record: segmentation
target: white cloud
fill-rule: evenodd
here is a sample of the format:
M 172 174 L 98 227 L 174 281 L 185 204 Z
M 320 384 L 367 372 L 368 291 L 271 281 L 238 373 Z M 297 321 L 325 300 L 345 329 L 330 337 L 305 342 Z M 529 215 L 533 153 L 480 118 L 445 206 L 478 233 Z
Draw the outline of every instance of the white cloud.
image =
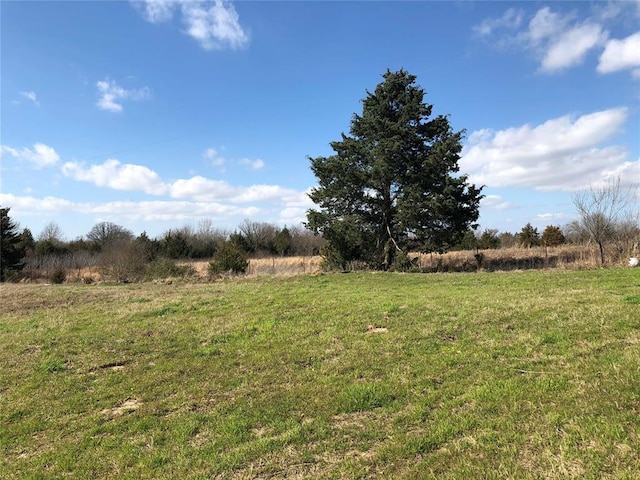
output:
M 215 201 L 228 200 L 236 194 L 235 189 L 225 181 L 209 179 L 201 176 L 195 176 L 188 179 L 181 179 L 174 181 L 170 188 L 170 196 L 174 198 L 190 198 L 199 201 Z
M 498 211 L 510 209 L 516 206 L 511 202 L 504 200 L 502 196 L 493 194 L 494 195 L 487 195 L 480 200 L 481 207 L 493 210 L 498 210 Z
M 227 159 L 220 157 L 218 151 L 214 148 L 211 147 L 206 149 L 202 155 L 207 161 L 210 165 L 217 167 L 221 167 L 228 163 Z M 255 170 L 259 170 L 264 168 L 265 164 L 263 160 L 259 159 L 251 159 L 246 158 L 239 160 L 232 160 L 231 163 L 244 166 L 251 169 Z
M 637 68 L 640 63 L 640 39 L 635 34 L 621 40 L 609 40 L 609 32 L 605 26 L 613 23 L 616 18 L 629 12 L 627 3 L 612 3 L 593 7 L 590 13 L 579 15 L 576 10 L 566 13 L 554 11 L 549 7 L 539 8 L 531 18 L 525 28 L 516 31 L 523 22 L 523 15 L 517 16 L 512 8 L 505 11 L 502 17 L 485 19 L 482 23 L 473 27 L 473 31 L 493 46 L 509 46 L 531 52 L 540 63 L 538 71 L 548 74 L 554 74 L 582 64 L 591 52 L 602 52 L 597 70 L 602 73 L 631 68 Z
M 231 205 L 212 202 L 166 201 L 149 201 L 129 202 L 110 202 L 92 206 L 92 213 L 122 217 L 135 221 L 141 220 L 150 221 L 175 221 L 197 219 L 210 215 L 221 216 L 244 216 L 256 214 L 259 210 L 254 207 L 238 207 Z
M 253 185 L 248 187 L 243 188 L 239 191 L 237 193 L 232 200 L 239 203 L 263 202 L 266 201 L 281 200 L 285 197 L 294 193 L 295 192 L 277 185 Z
M 19 151 L 11 147 L 4 145 L 0 147 L 0 157 L 8 155 L 30 162 L 37 168 L 39 169 L 56 165 L 59 162 L 60 158 L 56 151 L 50 146 L 40 143 L 35 143 L 33 149 L 25 148 Z
M 308 196 L 311 190 L 310 188 L 303 192 L 293 192 L 283 198 L 284 202 L 284 207 L 279 214 L 279 222 L 282 224 L 300 224 L 306 221 L 306 212 L 315 205 Z
M 187 33 L 199 42 L 203 48 L 208 50 L 229 48 L 236 49 L 247 47 L 250 38 L 239 23 L 239 17 L 233 5 L 225 0 L 215 0 L 215 3 L 205 2 L 182 2 L 183 19 L 187 27 Z
M 551 222 L 566 219 L 567 215 L 563 213 L 540 213 L 542 214 L 537 214 L 535 218 L 538 220 L 546 222 Z
M 523 12 L 519 9 L 509 8 L 501 17 L 493 19 L 489 18 L 483 20 L 480 24 L 473 27 L 475 33 L 481 36 L 486 36 L 501 28 L 514 29 L 518 28 L 521 24 L 523 17 Z
M 219 167 L 223 166 L 226 162 L 226 160 L 218 155 L 218 152 L 213 148 L 208 148 L 203 154 L 203 156 L 211 165 Z
M 105 80 L 99 81 L 95 84 L 98 90 L 98 101 L 96 105 L 101 109 L 115 113 L 123 112 L 122 102 L 125 100 L 132 100 L 136 101 L 145 100 L 150 98 L 150 91 L 148 87 L 144 87 L 140 89 L 127 90 L 119 85 L 113 80 L 105 77 Z
M 539 190 L 574 190 L 602 180 L 607 176 L 609 171 L 618 171 L 628 162 L 626 149 L 619 146 L 599 146 L 621 130 L 628 116 L 627 108 L 614 108 L 581 116 L 577 118 L 568 115 L 550 120 L 538 126 L 525 125 L 495 132 L 484 130 L 472 134 L 464 148 L 460 164 L 462 171 L 469 172 L 472 182 L 492 187 L 533 187 Z M 637 162 L 631 162 L 625 169 L 632 172 L 637 167 Z
M 185 33 L 198 41 L 203 48 L 209 50 L 216 50 L 228 48 L 239 49 L 246 47 L 249 43 L 249 35 L 240 24 L 238 15 L 232 3 L 226 0 L 203 1 L 199 0 L 144 0 L 133 2 L 136 7 L 141 10 L 145 19 L 150 22 L 157 23 L 168 21 L 172 18 L 175 7 L 179 6 L 183 22 L 186 28 Z
M 608 35 L 599 24 L 585 24 L 573 28 L 565 32 L 554 38 L 549 43 L 541 63 L 541 71 L 551 73 L 581 64 L 588 52 L 597 47 L 603 45 Z
M 534 44 L 538 44 L 547 39 L 555 37 L 562 33 L 571 19 L 572 19 L 572 16 L 562 16 L 557 13 L 551 11 L 550 7 L 545 7 L 536 12 L 536 13 L 529 23 L 527 36 L 529 41 Z
M 20 94 L 24 97 L 31 101 L 34 105 L 38 106 L 40 105 L 38 99 L 37 101 L 37 96 L 35 92 L 31 91 L 21 91 Z
M 640 67 L 640 32 L 637 32 L 621 40 L 616 39 L 612 39 L 607 42 L 603 51 L 599 59 L 599 63 L 596 70 L 601 73 L 609 73 L 626 69 L 632 69 Z
M 142 11 L 144 18 L 151 23 L 163 23 L 172 19 L 174 6 L 179 2 L 175 0 L 131 0 L 131 3 L 137 8 Z
M 250 159 L 243 159 L 239 161 L 240 164 L 248 167 L 255 170 L 259 170 L 263 168 L 264 168 L 265 164 L 263 160 L 259 159 L 252 160 Z
M 224 181 L 210 179 L 200 176 L 195 176 L 188 179 L 180 179 L 174 182 L 170 188 L 170 195 L 174 198 L 190 198 L 194 200 L 203 202 L 212 201 L 227 201 L 233 203 L 253 203 L 269 201 L 286 201 L 287 198 L 298 193 L 292 190 L 275 185 L 233 186 Z
M 81 163 L 75 162 L 67 162 L 62 167 L 62 171 L 64 175 L 79 181 L 89 182 L 101 187 L 105 186 L 116 190 L 143 191 L 148 194 L 159 195 L 166 193 L 168 188 L 161 180 L 158 174 L 154 171 L 146 167 L 140 165 L 126 164 L 121 164 L 117 159 L 109 159 L 100 165 L 94 165 L 87 167 Z
M 254 206 L 240 207 L 234 205 L 210 202 L 170 201 L 118 201 L 101 203 L 93 202 L 76 202 L 56 197 L 49 196 L 40 198 L 32 196 L 20 196 L 0 193 L 0 204 L 8 206 L 12 209 L 12 214 L 21 217 L 43 216 L 50 219 L 52 215 L 59 214 L 68 215 L 72 214 L 93 215 L 102 220 L 109 219 L 119 224 L 127 222 L 148 221 L 171 221 L 198 220 L 206 216 L 231 217 L 247 218 L 258 214 L 261 210 Z

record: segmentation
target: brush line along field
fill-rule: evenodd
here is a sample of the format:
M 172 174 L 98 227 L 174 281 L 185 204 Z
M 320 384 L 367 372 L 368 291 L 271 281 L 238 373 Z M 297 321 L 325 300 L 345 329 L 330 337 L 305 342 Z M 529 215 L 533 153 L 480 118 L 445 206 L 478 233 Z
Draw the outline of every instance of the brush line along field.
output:
M 110 478 L 115 479 L 401 478 L 638 479 L 640 432 L 640 269 L 612 269 L 587 271 L 560 270 L 463 274 L 418 274 L 360 273 L 231 279 L 209 283 L 98 285 L 0 285 L 0 479 Z

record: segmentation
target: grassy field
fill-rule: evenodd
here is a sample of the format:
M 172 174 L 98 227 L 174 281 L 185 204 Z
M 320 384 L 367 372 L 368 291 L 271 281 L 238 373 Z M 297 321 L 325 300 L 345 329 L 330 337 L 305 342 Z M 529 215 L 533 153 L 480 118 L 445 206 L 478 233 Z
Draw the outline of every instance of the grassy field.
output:
M 557 478 L 638 478 L 640 431 L 640 268 L 585 271 L 540 271 L 463 274 L 400 274 L 360 273 L 233 280 L 197 284 L 63 285 L 0 285 L 0 478 L 226 479 L 279 478 L 505 478 L 528 479 Z

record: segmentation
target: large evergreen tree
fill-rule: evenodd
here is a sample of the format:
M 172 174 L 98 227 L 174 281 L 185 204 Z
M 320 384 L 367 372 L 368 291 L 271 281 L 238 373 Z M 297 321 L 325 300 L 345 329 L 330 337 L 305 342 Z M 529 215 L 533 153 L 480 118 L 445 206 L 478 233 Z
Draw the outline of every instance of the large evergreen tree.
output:
M 319 186 L 311 190 L 310 197 L 320 208 L 307 212 L 307 227 L 322 234 L 328 242 L 328 256 L 343 264 L 352 260 L 364 260 L 373 267 L 386 269 L 392 266 L 399 253 L 415 248 L 425 252 L 444 251 L 460 242 L 468 228 L 475 228 L 482 189 L 468 183 L 467 176 L 458 174 L 463 132 L 454 132 L 446 116 L 432 116 L 432 106 L 424 102 L 425 91 L 415 84 L 416 77 L 403 70 L 392 72 L 388 70 L 373 93 L 369 92 L 363 102 L 362 115 L 353 114 L 349 135 L 342 134 L 341 140 L 330 144 L 336 154 L 326 157 L 310 158 L 312 170 L 317 177 Z
M 9 217 L 9 208 L 0 208 L 0 282 L 4 282 L 10 277 L 11 273 L 19 271 L 24 267 L 22 260 L 25 255 L 25 248 L 21 246 L 21 236 L 18 230 L 18 224 Z

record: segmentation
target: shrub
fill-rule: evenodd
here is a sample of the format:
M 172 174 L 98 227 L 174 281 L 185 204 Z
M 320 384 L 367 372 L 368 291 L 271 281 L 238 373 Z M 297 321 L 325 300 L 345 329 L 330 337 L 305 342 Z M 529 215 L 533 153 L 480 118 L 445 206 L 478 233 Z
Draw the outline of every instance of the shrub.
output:
M 49 276 L 49 281 L 53 284 L 63 284 L 66 279 L 67 275 L 66 270 L 62 267 L 55 267 Z
M 189 265 L 177 265 L 174 261 L 166 259 L 162 259 L 151 262 L 145 268 L 144 278 L 148 280 L 169 278 L 174 277 L 186 277 L 194 275 L 195 271 L 193 267 Z
M 415 272 L 419 270 L 418 265 L 418 257 L 411 258 L 404 252 L 398 252 L 390 269 L 391 271 L 406 272 Z
M 209 263 L 208 271 L 212 275 L 217 275 L 229 272 L 236 274 L 245 273 L 248 266 L 248 253 L 234 242 L 226 241 L 219 248 L 212 262 Z

